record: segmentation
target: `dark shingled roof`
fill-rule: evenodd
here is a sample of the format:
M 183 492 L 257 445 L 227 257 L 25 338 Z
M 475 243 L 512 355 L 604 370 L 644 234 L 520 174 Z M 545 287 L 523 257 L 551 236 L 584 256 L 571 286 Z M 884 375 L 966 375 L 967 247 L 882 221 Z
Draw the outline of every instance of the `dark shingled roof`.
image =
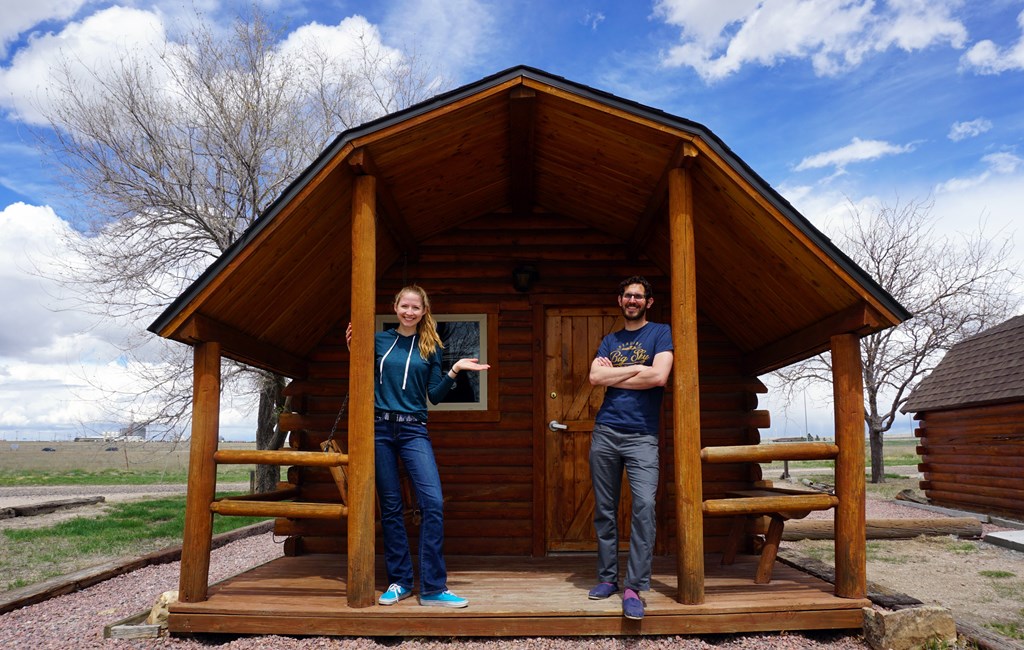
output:
M 948 409 L 1019 400 L 1024 399 L 1024 316 L 1017 316 L 1005 322 L 982 332 L 954 346 L 931 373 L 915 387 L 901 411 L 905 413 Z

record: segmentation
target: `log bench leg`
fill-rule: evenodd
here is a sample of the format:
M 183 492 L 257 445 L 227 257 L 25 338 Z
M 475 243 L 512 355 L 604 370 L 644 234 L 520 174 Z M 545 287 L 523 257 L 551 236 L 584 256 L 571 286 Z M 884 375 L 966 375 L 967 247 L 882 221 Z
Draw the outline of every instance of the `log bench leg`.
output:
M 762 549 L 755 579 L 755 584 L 768 584 L 771 580 L 773 566 L 776 558 L 784 527 L 784 518 L 778 514 L 769 515 L 771 520 L 765 537 L 765 541 Z
M 748 517 L 744 515 L 739 515 L 732 518 L 732 522 L 731 529 L 724 548 L 721 561 L 721 565 L 731 565 L 734 561 L 744 537 Z

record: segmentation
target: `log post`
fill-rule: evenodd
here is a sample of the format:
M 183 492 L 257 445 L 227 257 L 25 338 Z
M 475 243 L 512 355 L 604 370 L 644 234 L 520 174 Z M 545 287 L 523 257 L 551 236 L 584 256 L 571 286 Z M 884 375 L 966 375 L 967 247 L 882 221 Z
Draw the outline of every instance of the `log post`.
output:
M 351 320 L 353 331 L 350 354 L 348 431 L 349 435 L 349 475 L 348 494 L 349 512 L 347 532 L 348 566 L 347 598 L 349 607 L 367 607 L 374 604 L 375 559 L 374 554 L 375 533 L 374 522 L 375 505 L 374 488 L 374 385 L 373 378 L 376 290 L 376 257 L 375 211 L 376 177 L 364 175 L 355 177 L 352 208 L 352 245 Z
M 866 540 L 865 435 L 863 383 L 859 338 L 853 334 L 842 334 L 831 337 L 836 442 L 839 449 L 836 464 L 836 494 L 839 499 L 835 515 L 835 559 L 836 573 L 835 592 L 837 596 L 848 598 L 865 598 L 867 591 L 866 566 Z
M 674 353 L 672 390 L 673 420 L 674 474 L 678 549 L 677 558 L 678 599 L 682 604 L 694 605 L 704 603 L 704 561 L 701 464 L 700 455 L 700 418 L 697 331 L 696 276 L 692 189 L 689 171 L 678 167 L 669 172 L 670 266 L 671 290 L 671 322 Z
M 179 582 L 179 599 L 183 602 L 201 602 L 206 600 L 209 575 L 210 556 L 212 545 L 212 519 L 211 505 L 215 497 L 216 479 L 216 464 L 213 458 L 218 446 L 220 395 L 220 344 L 216 342 L 202 342 L 194 344 L 194 369 L 193 404 L 187 492 Z

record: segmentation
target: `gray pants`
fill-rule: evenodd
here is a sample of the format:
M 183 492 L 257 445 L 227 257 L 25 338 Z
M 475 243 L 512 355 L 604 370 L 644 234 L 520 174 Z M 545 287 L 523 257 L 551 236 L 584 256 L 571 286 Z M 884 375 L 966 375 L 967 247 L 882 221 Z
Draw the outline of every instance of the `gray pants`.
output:
M 624 586 L 636 591 L 649 590 L 656 529 L 655 500 L 659 477 L 659 452 L 657 435 L 651 434 L 621 433 L 602 425 L 596 425 L 592 437 L 589 458 L 595 502 L 594 522 L 598 549 L 598 581 L 618 584 L 618 536 L 617 513 L 620 498 L 622 473 L 625 468 L 632 497 L 632 505 L 628 568 Z

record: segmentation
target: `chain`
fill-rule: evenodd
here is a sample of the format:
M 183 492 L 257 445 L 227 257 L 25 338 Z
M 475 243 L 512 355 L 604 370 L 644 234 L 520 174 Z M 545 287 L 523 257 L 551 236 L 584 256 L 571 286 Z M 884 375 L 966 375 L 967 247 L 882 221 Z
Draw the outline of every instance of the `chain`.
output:
M 345 397 L 330 431 L 329 435 L 325 441 L 325 443 L 331 442 L 337 430 L 339 423 L 347 408 L 347 404 L 349 399 L 349 394 L 346 393 Z M 325 444 L 324 450 L 326 451 L 328 448 Z

